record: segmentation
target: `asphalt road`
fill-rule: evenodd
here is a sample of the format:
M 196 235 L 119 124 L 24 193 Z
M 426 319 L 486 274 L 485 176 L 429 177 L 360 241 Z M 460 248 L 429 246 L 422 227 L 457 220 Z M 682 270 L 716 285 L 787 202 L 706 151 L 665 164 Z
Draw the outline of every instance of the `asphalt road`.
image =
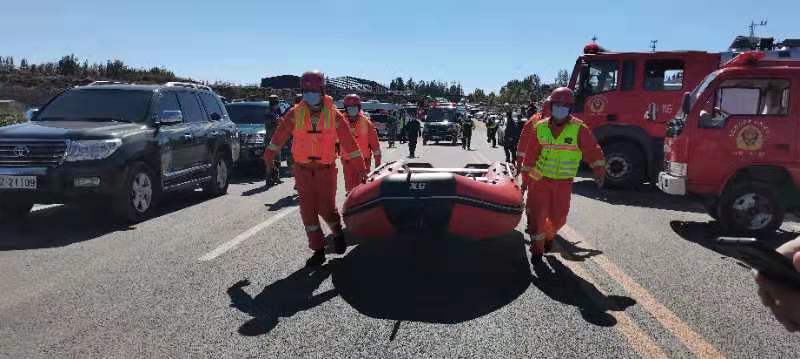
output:
M 697 243 L 715 234 L 715 226 L 701 208 L 683 199 L 669 197 L 649 188 L 637 192 L 599 191 L 589 179 L 576 179 L 569 222 L 545 268 L 532 269 L 527 260 L 523 221 L 515 232 L 503 238 L 484 242 L 437 238 L 410 238 L 352 243 L 346 255 L 330 255 L 326 266 L 314 271 L 302 268 L 309 253 L 300 220 L 291 177 L 268 191 L 252 174 L 239 173 L 227 196 L 206 200 L 200 192 L 170 196 L 156 217 L 130 228 L 110 225 L 103 210 L 59 206 L 38 208 L 24 223 L 0 226 L 0 358 L 68 357 L 258 357 L 281 358 L 312 357 L 766 357 L 798 357 L 799 337 L 786 333 L 758 301 L 749 269 Z M 488 148 L 480 128 L 473 139 L 475 152 L 444 144 L 418 147 L 419 160 L 447 167 L 503 159 L 502 148 Z M 407 149 L 383 150 L 388 161 L 406 158 Z M 800 226 L 788 222 L 778 240 L 792 238 Z M 338 194 L 343 200 L 343 181 Z

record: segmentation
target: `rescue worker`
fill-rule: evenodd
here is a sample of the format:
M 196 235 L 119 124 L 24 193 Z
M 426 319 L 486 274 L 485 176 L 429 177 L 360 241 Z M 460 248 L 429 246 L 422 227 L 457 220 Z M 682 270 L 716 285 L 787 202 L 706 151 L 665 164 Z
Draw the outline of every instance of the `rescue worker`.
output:
M 462 148 L 465 150 L 471 150 L 471 140 L 472 134 L 475 124 L 472 118 L 466 116 L 463 118 L 462 129 L 462 136 L 463 134 L 462 143 Z
M 539 121 L 550 116 L 550 105 L 549 103 L 550 87 L 543 87 L 543 91 L 546 98 L 541 108 L 541 112 L 529 116 L 528 120 L 523 124 L 519 141 L 518 141 L 516 161 L 516 166 L 521 176 L 522 186 L 523 193 L 528 187 L 530 177 L 528 176 L 531 168 L 524 166 L 524 160 L 526 156 L 527 147 L 535 134 L 534 129 L 535 124 Z M 535 110 L 535 105 L 532 106 Z
M 418 138 L 422 136 L 422 131 L 421 124 L 419 120 L 415 118 L 411 118 L 406 124 L 404 131 L 406 138 L 408 142 L 409 154 L 409 158 L 415 158 L 415 152 Z
M 581 120 L 571 115 L 571 109 L 574 104 L 574 94 L 569 88 L 561 87 L 554 90 L 550 97 L 551 115 L 537 122 L 534 126 L 534 135 L 528 146 L 524 163 L 532 168 L 529 173 L 530 181 L 526 205 L 531 245 L 531 263 L 536 264 L 541 263 L 542 255 L 550 251 L 556 234 L 566 223 L 571 198 L 573 178 L 576 176 L 581 160 L 585 161 L 592 169 L 596 182 L 602 187 L 606 166 L 603 153 L 591 131 Z
M 360 98 L 357 94 L 346 95 L 343 101 L 350 130 L 354 137 L 361 153 L 366 171 L 369 171 L 372 157 L 374 157 L 376 167 L 380 165 L 381 161 L 381 153 L 377 131 L 374 125 L 362 112 L 362 103 Z M 361 182 L 361 173 L 354 171 L 352 166 L 348 166 L 349 159 L 344 155 L 342 159 L 344 170 L 345 186 L 347 194 Z
M 496 148 L 496 140 L 497 142 L 496 136 L 498 125 L 494 117 L 490 117 L 487 121 L 486 125 L 487 129 L 487 143 L 491 143 L 493 148 Z
M 347 119 L 337 110 L 332 98 L 325 94 L 325 79 L 323 73 L 316 71 L 311 71 L 303 74 L 300 81 L 300 88 L 303 93 L 301 102 L 297 104 L 283 116 L 263 156 L 268 171 L 273 170 L 273 161 L 279 150 L 291 136 L 293 140 L 292 151 L 294 162 L 294 175 L 299 196 L 301 216 L 313 255 L 307 260 L 306 265 L 310 267 L 320 266 L 325 262 L 324 237 L 319 218 L 321 216 L 333 232 L 334 252 L 340 254 L 345 253 L 346 245 L 342 230 L 341 218 L 335 204 L 338 171 L 335 162 L 336 156 L 335 147 L 338 140 L 341 147 L 342 155 L 348 159 L 345 166 L 357 176 L 364 178 L 366 174 L 362 155 L 350 131 Z

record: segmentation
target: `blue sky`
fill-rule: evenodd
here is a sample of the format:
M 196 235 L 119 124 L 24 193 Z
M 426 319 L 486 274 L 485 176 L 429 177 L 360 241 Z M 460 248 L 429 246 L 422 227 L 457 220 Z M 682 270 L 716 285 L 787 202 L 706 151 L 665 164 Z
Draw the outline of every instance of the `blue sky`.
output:
M 460 81 L 467 91 L 477 87 L 496 91 L 508 80 L 536 73 L 549 82 L 559 69 L 571 69 L 584 44 L 595 34 L 600 44 L 613 51 L 645 51 L 651 39 L 659 39 L 658 49 L 724 50 L 736 34 L 745 34 L 750 20 L 768 19 L 769 25 L 756 31 L 763 35 L 800 38 L 797 16 L 800 12 L 800 0 L 760 1 L 729 0 L 724 2 L 698 0 L 644 1 L 437 1 L 433 0 L 377 1 L 203 1 L 151 0 L 123 1 L 7 0 L 0 11 L 0 53 L 34 61 L 55 60 L 67 52 L 94 61 L 118 58 L 135 67 L 164 66 L 184 76 L 205 80 L 224 80 L 239 83 L 257 83 L 261 77 L 288 73 L 296 75 L 307 69 L 320 69 L 333 76 L 350 75 L 386 82 L 397 76 L 428 80 Z

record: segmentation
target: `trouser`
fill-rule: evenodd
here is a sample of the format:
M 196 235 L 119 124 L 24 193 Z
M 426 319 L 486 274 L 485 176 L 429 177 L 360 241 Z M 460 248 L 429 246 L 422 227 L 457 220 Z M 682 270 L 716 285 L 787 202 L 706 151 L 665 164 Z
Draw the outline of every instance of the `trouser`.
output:
M 512 163 L 516 162 L 516 150 L 517 144 L 506 140 L 505 144 L 504 145 L 504 153 L 505 151 L 506 162 Z
M 412 140 L 409 139 L 408 144 L 409 152 L 411 157 L 415 157 L 415 151 L 417 143 L 417 141 L 416 139 Z
M 489 129 L 487 133 L 488 137 L 487 138 L 487 143 L 491 143 L 493 147 L 496 147 L 496 129 Z
M 397 136 L 395 132 L 391 131 L 389 131 L 387 135 L 388 144 L 390 148 L 393 147 Z
M 470 149 L 471 147 L 471 141 L 472 133 L 470 132 L 465 131 L 463 134 L 463 136 L 462 145 L 463 149 Z
M 572 180 L 557 180 L 543 179 L 536 181 L 531 180 L 527 194 L 526 212 L 528 223 L 528 230 L 531 235 L 531 253 L 535 255 L 543 255 L 546 241 L 553 241 L 557 233 L 566 223 L 570 204 L 572 188 Z
M 353 166 L 343 165 L 343 170 L 345 182 L 345 188 L 348 193 L 354 188 L 360 184 L 360 180 L 359 173 L 351 167 Z M 363 158 L 366 170 L 369 171 L 371 166 L 371 157 L 365 157 Z
M 319 217 L 323 218 L 335 235 L 340 235 L 342 231 L 341 218 L 337 209 L 335 201 L 338 171 L 335 166 L 313 168 L 295 165 L 294 170 L 294 175 L 299 196 L 300 213 L 308 239 L 309 249 L 318 250 L 324 249 L 324 236 L 320 224 Z

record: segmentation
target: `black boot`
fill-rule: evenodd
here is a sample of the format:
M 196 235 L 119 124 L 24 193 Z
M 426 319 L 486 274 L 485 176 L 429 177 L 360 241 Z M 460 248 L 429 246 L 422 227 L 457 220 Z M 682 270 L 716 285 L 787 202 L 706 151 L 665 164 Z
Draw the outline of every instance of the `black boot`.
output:
M 308 259 L 306 263 L 306 267 L 316 267 L 320 266 L 324 263 L 326 259 L 324 250 L 315 250 L 313 255 Z
M 333 240 L 334 248 L 334 252 L 337 254 L 344 254 L 346 251 L 347 245 L 343 234 L 340 234 L 335 236 Z

